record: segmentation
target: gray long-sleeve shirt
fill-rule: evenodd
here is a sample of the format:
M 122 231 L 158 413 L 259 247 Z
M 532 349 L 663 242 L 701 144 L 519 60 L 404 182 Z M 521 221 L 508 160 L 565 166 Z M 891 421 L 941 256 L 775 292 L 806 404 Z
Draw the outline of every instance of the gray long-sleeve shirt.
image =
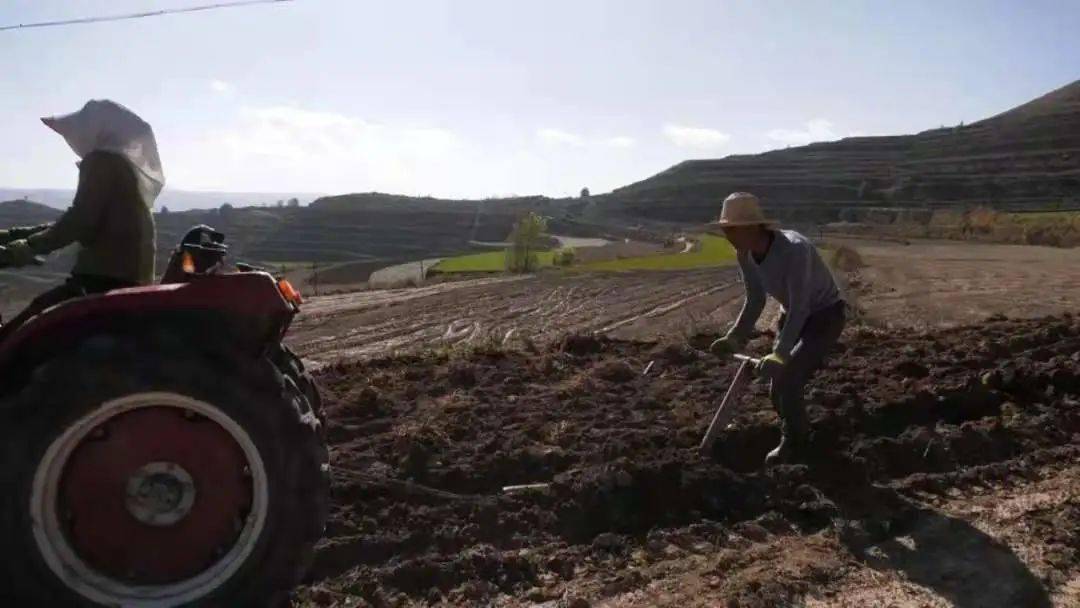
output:
M 762 312 L 767 294 L 772 296 L 782 305 L 787 320 L 774 345 L 774 352 L 786 358 L 796 345 L 806 321 L 811 315 L 836 303 L 840 298 L 835 279 L 811 242 L 798 232 L 787 230 L 775 230 L 773 241 L 763 260 L 758 264 L 750 252 L 740 252 L 737 257 L 746 291 L 746 298 L 742 309 L 730 332 L 732 336 L 744 340 L 748 338 Z

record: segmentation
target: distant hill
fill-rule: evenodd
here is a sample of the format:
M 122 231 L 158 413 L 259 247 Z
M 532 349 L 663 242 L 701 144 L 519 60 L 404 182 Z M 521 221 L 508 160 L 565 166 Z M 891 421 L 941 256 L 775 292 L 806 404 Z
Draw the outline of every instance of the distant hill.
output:
M 22 226 L 33 225 L 50 222 L 60 215 L 61 211 L 39 203 L 23 200 L 13 200 L 0 203 L 0 228 L 15 226 Z
M 156 202 L 155 208 L 159 210 L 166 206 L 170 211 L 184 211 L 194 209 L 207 209 L 216 208 L 227 202 L 235 207 L 258 205 L 276 205 L 278 201 L 287 201 L 292 198 L 297 198 L 300 204 L 305 205 L 322 195 L 313 193 L 237 192 L 193 191 L 178 190 L 166 187 Z M 22 189 L 0 188 L 0 201 L 5 200 L 25 199 L 38 202 L 59 209 L 64 209 L 69 206 L 74 195 L 74 190 L 64 189 Z
M 1006 209 L 1021 209 L 1060 204 L 1080 207 L 1080 80 L 1025 104 L 982 121 L 899 136 L 856 137 L 752 155 L 737 155 L 720 159 L 684 161 L 659 174 L 600 197 L 597 213 L 670 221 L 698 222 L 716 216 L 722 198 L 732 191 L 750 191 L 760 195 L 773 212 L 790 217 L 834 218 L 841 208 L 873 206 L 934 207 L 985 205 Z
M 556 202 L 542 197 L 488 201 L 417 198 L 377 193 L 365 193 L 320 198 L 306 208 L 287 210 L 281 222 L 244 252 L 256 259 L 272 261 L 315 260 L 334 262 L 353 261 L 352 270 L 374 270 L 392 264 L 426 258 L 453 255 L 474 248 L 473 241 L 501 241 L 506 238 L 518 216 L 526 211 L 555 209 Z

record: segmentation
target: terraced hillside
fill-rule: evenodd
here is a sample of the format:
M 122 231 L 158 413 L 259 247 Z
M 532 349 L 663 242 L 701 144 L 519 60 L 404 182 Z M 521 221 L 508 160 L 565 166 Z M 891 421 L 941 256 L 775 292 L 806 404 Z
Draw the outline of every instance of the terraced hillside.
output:
M 488 209 L 483 202 L 426 199 L 376 194 L 360 194 L 329 197 L 317 200 L 310 207 L 296 210 L 281 225 L 248 251 L 248 255 L 265 260 L 295 260 L 358 261 L 371 260 L 385 264 L 433 255 L 443 255 L 468 250 L 470 240 L 504 240 L 514 220 L 512 200 L 496 209 Z
M 835 219 L 845 207 L 888 206 L 936 207 L 977 204 L 1016 209 L 1062 204 L 1080 206 L 1080 80 L 1014 109 L 974 124 L 931 130 L 914 135 L 851 138 L 752 155 L 736 155 L 721 159 L 686 161 L 645 180 L 616 190 L 598 203 L 594 214 L 652 218 L 657 220 L 698 222 L 715 215 L 718 200 L 731 191 L 750 190 L 763 197 L 776 210 L 793 219 L 816 213 L 815 219 Z

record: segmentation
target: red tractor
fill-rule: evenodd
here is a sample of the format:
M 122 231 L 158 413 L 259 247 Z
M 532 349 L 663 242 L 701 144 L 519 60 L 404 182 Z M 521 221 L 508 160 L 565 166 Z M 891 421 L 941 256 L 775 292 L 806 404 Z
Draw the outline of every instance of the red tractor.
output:
M 323 533 L 329 505 L 329 469 L 319 394 L 299 359 L 281 343 L 301 300 L 290 284 L 247 265 L 226 272 L 224 235 L 202 225 L 191 230 L 173 254 L 161 285 L 116 290 L 68 301 L 41 313 L 0 342 L 0 594 L 9 606 L 266 606 L 281 603 L 303 574 Z

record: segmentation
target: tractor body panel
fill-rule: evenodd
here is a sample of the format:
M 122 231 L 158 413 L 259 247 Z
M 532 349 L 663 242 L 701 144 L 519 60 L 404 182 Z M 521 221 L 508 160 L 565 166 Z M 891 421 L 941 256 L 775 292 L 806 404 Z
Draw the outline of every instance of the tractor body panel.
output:
M 6 377 L 20 361 L 35 360 L 46 354 L 78 341 L 80 337 L 103 330 L 145 329 L 159 323 L 187 325 L 195 334 L 192 339 L 230 339 L 239 347 L 256 351 L 281 340 L 297 309 L 283 297 L 274 278 L 264 272 L 194 275 L 189 282 L 120 289 L 67 301 L 47 310 L 28 322 L 0 346 L 0 369 Z

